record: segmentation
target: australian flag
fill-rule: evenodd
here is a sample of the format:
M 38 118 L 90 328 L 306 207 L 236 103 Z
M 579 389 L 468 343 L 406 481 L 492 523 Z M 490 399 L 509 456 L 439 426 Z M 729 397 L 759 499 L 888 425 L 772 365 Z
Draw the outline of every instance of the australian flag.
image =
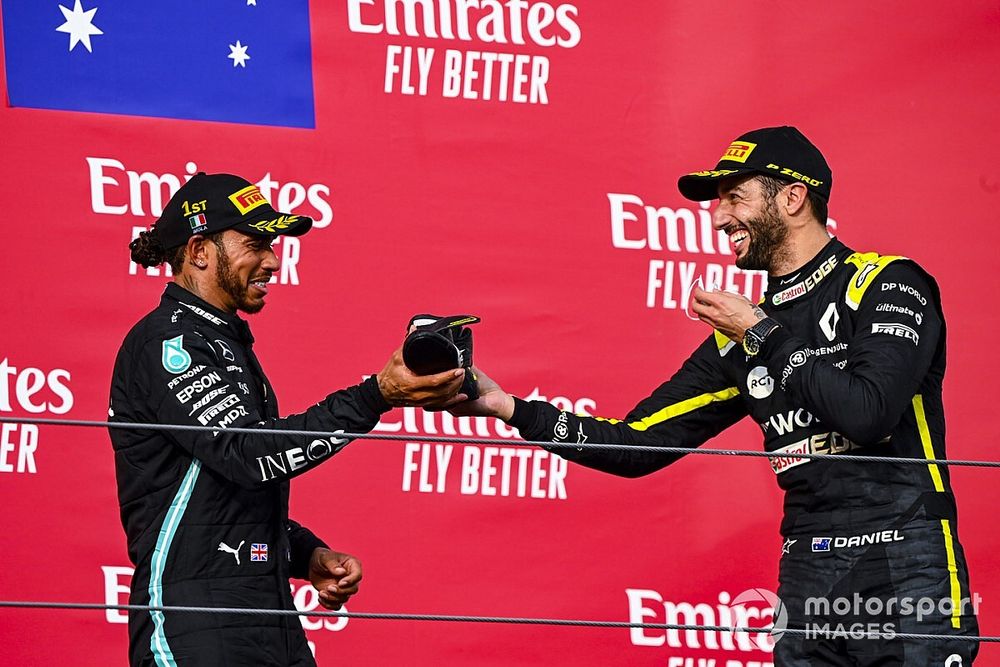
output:
M 831 544 L 832 538 L 828 537 L 814 537 L 812 540 L 812 552 L 829 552 L 831 548 Z
M 8 0 L 2 7 L 8 98 L 12 106 L 310 128 L 315 126 L 308 0 L 159 0 L 153 3 L 130 0 Z

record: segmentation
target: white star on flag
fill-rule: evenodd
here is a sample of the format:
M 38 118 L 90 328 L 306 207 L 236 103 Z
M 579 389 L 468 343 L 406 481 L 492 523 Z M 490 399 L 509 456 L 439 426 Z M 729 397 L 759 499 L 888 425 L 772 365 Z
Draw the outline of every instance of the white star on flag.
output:
M 227 57 L 233 60 L 233 67 L 240 66 L 245 68 L 245 62 L 251 58 L 247 53 L 248 46 L 241 44 L 240 40 L 237 40 L 235 45 L 231 44 L 229 46 L 231 52 Z
M 256 6 L 256 0 L 247 0 L 247 6 Z
M 73 50 L 78 43 L 83 43 L 88 52 L 92 52 L 90 37 L 94 35 L 101 35 L 105 33 L 92 23 L 97 7 L 86 11 L 82 9 L 81 0 L 75 0 L 73 11 L 61 5 L 58 5 L 65 19 L 64 23 L 56 29 L 56 31 L 70 34 L 69 52 Z

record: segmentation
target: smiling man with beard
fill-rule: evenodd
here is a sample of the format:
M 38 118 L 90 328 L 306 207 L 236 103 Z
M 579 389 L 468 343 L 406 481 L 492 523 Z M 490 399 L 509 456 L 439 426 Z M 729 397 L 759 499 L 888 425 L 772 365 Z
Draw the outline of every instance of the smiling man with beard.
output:
M 931 276 L 908 258 L 855 252 L 827 234 L 826 221 L 833 174 L 819 150 L 794 127 L 774 127 L 748 132 L 730 144 L 714 168 L 680 177 L 680 193 L 693 201 L 719 200 L 712 224 L 729 235 L 739 269 L 768 271 L 768 291 L 759 305 L 733 293 L 695 289 L 692 310 L 715 330 L 673 376 L 620 420 L 573 415 L 542 401 L 525 401 L 508 394 L 476 368 L 481 398 L 451 408 L 455 414 L 497 416 L 517 428 L 525 439 L 556 442 L 551 451 L 584 466 L 630 478 L 650 474 L 682 458 L 680 454 L 574 447 L 578 442 L 695 448 L 748 415 L 762 428 L 765 450 L 782 454 L 769 460 L 785 495 L 778 594 L 788 613 L 788 627 L 814 631 L 811 636 L 784 633 L 775 645 L 775 664 L 790 667 L 817 665 L 971 665 L 979 645 L 954 636 L 978 634 L 947 467 L 836 460 L 838 454 L 945 459 L 942 383 L 945 369 L 945 327 L 937 285 Z M 928 633 L 945 636 L 940 640 L 915 642 L 891 638 L 894 633 Z M 800 455 L 829 454 L 829 459 L 812 459 Z
M 126 336 L 115 362 L 109 416 L 115 422 L 209 427 L 199 431 L 112 428 L 120 513 L 134 570 L 129 603 L 136 605 L 231 608 L 294 609 L 288 577 L 307 579 L 317 590 L 320 604 L 336 610 L 358 590 L 362 564 L 352 556 L 330 550 L 317 536 L 288 517 L 289 479 L 333 458 L 348 442 L 346 438 L 293 435 L 281 431 L 368 432 L 393 405 L 439 406 L 456 397 L 464 379 L 463 369 L 418 378 L 405 367 L 398 349 L 380 372 L 358 385 L 334 392 L 302 413 L 280 418 L 275 395 L 254 353 L 250 327 L 236 312 L 257 313 L 264 307 L 270 279 L 280 265 L 270 245 L 277 235 L 302 235 L 312 227 L 311 218 L 276 212 L 255 185 L 235 175 L 198 173 L 176 192 L 155 224 L 130 244 L 133 260 L 147 267 L 168 262 L 174 275 L 157 308 L 140 320 Z M 299 617 L 172 613 L 129 611 L 130 664 L 180 667 L 230 665 L 315 666 Z M 229 427 L 259 429 L 259 433 L 233 433 Z

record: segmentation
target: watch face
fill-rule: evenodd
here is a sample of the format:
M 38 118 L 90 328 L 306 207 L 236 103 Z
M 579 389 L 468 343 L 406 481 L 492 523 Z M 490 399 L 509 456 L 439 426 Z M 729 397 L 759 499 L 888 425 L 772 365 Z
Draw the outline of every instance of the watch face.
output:
M 760 346 L 760 341 L 755 333 L 748 330 L 745 334 L 743 344 L 744 351 L 750 356 L 754 356 L 759 352 Z

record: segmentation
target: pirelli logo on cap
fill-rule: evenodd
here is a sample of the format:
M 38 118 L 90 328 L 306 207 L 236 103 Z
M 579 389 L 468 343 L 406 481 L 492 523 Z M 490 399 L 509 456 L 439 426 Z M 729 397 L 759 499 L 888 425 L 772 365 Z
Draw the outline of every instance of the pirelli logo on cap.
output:
M 719 160 L 729 160 L 744 163 L 749 156 L 756 147 L 756 143 L 740 141 L 734 141 L 728 148 Z
M 230 195 L 229 198 L 237 208 L 241 214 L 245 215 L 254 209 L 262 205 L 267 204 L 267 201 L 256 185 L 251 185 Z

